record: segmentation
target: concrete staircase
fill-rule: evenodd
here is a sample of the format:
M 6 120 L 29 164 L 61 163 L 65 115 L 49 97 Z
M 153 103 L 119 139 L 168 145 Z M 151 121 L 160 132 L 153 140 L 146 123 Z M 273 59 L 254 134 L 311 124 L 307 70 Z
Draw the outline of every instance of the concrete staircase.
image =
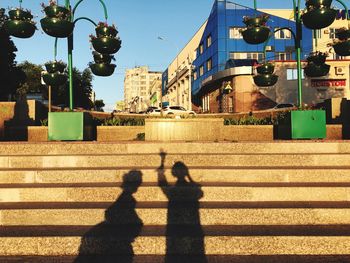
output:
M 18 143 L 0 144 L 0 262 L 159 262 L 244 262 L 350 262 L 350 142 L 294 142 L 274 143 L 51 143 L 36 144 Z

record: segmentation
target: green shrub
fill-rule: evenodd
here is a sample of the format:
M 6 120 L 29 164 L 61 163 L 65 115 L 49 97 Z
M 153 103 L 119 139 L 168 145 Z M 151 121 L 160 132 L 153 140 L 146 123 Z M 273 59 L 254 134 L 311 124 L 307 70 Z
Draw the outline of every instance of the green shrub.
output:
M 42 119 L 44 120 L 40 120 L 41 127 L 42 126 L 48 126 L 48 119 Z
M 101 125 L 104 126 L 144 126 L 145 124 L 145 120 L 142 118 L 124 118 L 112 117 L 114 118 L 105 119 L 102 123 Z
M 138 134 L 137 135 L 137 139 L 135 140 L 141 141 L 145 141 L 145 133 L 140 133 Z
M 276 117 L 268 116 L 270 117 L 261 118 L 257 118 L 253 116 L 250 116 L 237 119 L 224 119 L 224 125 L 277 125 L 283 122 L 287 115 L 287 112 L 280 112 Z

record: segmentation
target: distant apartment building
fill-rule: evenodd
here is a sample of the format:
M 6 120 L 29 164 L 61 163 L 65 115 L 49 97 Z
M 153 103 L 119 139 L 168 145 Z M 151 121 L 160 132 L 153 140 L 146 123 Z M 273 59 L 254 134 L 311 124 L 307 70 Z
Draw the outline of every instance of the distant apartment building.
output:
M 124 83 L 124 94 L 125 110 L 129 112 L 133 112 L 137 113 L 140 112 L 145 111 L 150 104 L 150 100 L 149 91 L 151 83 L 157 78 L 161 78 L 162 74 L 161 72 L 152 71 L 151 72 L 147 66 L 141 66 L 126 70 L 125 74 Z
M 150 85 L 149 90 L 149 97 L 150 105 L 148 106 L 160 107 L 162 102 L 162 84 L 161 77 L 158 77 L 154 79 Z

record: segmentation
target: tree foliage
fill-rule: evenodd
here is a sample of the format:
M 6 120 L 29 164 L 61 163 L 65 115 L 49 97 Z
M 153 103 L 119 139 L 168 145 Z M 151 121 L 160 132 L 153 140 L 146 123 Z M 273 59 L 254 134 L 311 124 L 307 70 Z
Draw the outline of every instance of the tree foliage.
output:
M 91 71 L 88 69 L 86 69 L 82 72 L 77 69 L 78 68 L 73 68 L 73 95 L 74 107 L 80 107 L 86 109 L 90 109 L 94 106 L 90 98 L 92 91 L 92 83 L 93 77 Z M 59 105 L 63 104 L 69 106 L 69 81 L 67 84 L 57 88 L 52 88 L 52 100 L 54 105 Z
M 36 93 L 43 92 L 45 98 L 46 92 L 46 87 L 41 82 L 41 74 L 43 70 L 42 66 L 26 61 L 23 62 L 17 65 L 25 74 L 26 76 L 26 81 L 20 85 L 20 86 L 17 90 L 17 95 L 21 97 L 29 93 Z
M 15 62 L 17 48 L 3 27 L 4 23 L 8 18 L 5 14 L 5 9 L 0 8 L 0 100 L 8 100 L 9 98 L 13 98 L 16 91 L 20 84 L 24 82 L 25 78 L 25 74 L 16 66 L 16 60 Z
M 105 104 L 103 100 L 96 100 L 95 103 L 95 110 L 97 111 L 101 111 L 101 112 L 105 111 L 103 109 L 104 106 L 105 108 Z

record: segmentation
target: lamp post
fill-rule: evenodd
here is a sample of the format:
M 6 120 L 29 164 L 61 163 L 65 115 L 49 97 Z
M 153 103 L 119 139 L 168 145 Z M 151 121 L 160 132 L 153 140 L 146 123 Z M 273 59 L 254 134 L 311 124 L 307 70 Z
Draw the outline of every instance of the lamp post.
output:
M 301 53 L 301 49 L 302 31 L 303 21 L 301 15 L 301 0 L 292 0 L 293 2 L 293 6 L 294 20 L 296 23 L 296 32 L 289 28 L 288 27 L 280 28 L 274 31 L 272 35 L 271 34 L 265 43 L 264 48 L 264 56 L 266 60 L 266 52 L 268 41 L 270 40 L 274 33 L 275 33 L 282 30 L 286 30 L 290 31 L 293 37 L 296 52 L 297 68 L 297 72 L 298 94 L 298 107 L 300 110 L 303 108 L 302 85 L 302 76 Z M 348 20 L 348 9 L 347 7 L 342 0 L 334 0 L 337 2 L 341 4 L 344 8 L 346 10 L 347 18 Z M 257 0 L 254 0 L 254 9 L 257 10 Z
M 246 42 L 250 44 L 260 44 L 265 42 L 264 49 L 265 60 L 266 58 L 266 51 L 268 42 L 275 33 L 282 30 L 286 30 L 290 31 L 293 37 L 296 54 L 297 68 L 298 98 L 298 110 L 292 111 L 287 113 L 286 118 L 280 121 L 278 126 L 282 128 L 278 132 L 278 137 L 286 139 L 315 139 L 326 138 L 326 115 L 324 110 L 303 110 L 301 50 L 301 43 L 303 35 L 302 29 L 303 25 L 308 28 L 315 30 L 327 27 L 333 23 L 336 17 L 337 11 L 331 7 L 331 1 L 326 2 L 321 0 L 306 1 L 307 11 L 302 14 L 301 4 L 301 0 L 293 0 L 293 6 L 294 20 L 296 24 L 296 30 L 294 31 L 288 27 L 278 28 L 271 33 L 269 28 L 265 24 L 268 18 L 264 16 L 252 18 L 248 17 L 243 20 L 247 27 L 242 33 L 243 37 Z M 256 85 L 261 86 L 273 86 L 279 78 L 273 74 L 274 70 L 274 65 L 266 62 L 256 68 L 258 73 L 254 78 Z M 344 6 L 347 16 L 349 21 L 348 9 L 342 0 L 334 0 Z M 349 41 L 349 32 L 344 32 L 346 33 L 342 40 Z M 340 42 L 339 45 L 350 46 L 349 42 Z M 254 0 L 254 8 L 257 9 L 257 0 Z M 348 49 L 343 52 L 346 54 L 350 53 Z M 316 62 L 321 64 L 319 68 L 325 63 L 323 62 Z M 288 126 L 287 130 L 282 126 Z M 338 53 L 335 45 L 334 50 Z

